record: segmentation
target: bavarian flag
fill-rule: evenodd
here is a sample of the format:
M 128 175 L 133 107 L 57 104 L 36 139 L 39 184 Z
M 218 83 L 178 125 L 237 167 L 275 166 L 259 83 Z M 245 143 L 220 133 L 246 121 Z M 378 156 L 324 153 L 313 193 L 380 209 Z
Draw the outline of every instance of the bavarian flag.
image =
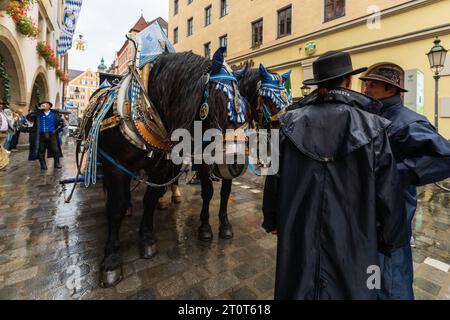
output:
M 57 53 L 60 55 L 65 55 L 70 48 L 71 50 L 73 37 L 76 27 L 76 25 L 81 8 L 83 0 L 66 0 L 65 2 L 64 15 L 61 29 L 61 33 L 58 44 L 57 49 Z

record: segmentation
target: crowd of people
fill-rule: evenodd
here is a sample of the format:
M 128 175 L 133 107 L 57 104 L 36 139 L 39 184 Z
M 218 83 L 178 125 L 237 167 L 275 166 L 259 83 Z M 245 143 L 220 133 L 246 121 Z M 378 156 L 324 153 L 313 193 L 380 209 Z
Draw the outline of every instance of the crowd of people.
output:
M 42 172 L 48 170 L 46 162 L 46 158 L 54 158 L 54 165 L 55 169 L 61 169 L 60 157 L 63 157 L 61 147 L 64 135 L 67 133 L 67 122 L 60 111 L 53 109 L 53 103 L 46 101 L 40 103 L 36 109 L 25 116 L 23 109 L 20 108 L 14 111 L 8 108 L 3 101 L 0 101 L 0 170 L 5 170 L 9 164 L 11 152 L 18 152 L 18 145 L 21 134 L 25 133 L 29 134 L 29 161 L 39 160 Z

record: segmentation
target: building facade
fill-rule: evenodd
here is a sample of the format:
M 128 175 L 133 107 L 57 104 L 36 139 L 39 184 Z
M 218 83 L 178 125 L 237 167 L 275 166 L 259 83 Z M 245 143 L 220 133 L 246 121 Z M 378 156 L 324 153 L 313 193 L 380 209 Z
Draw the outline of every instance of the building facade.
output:
M 7 80 L 0 79 L 0 83 L 3 89 L 7 81 L 9 89 L 8 94 L 11 108 L 15 109 L 20 107 L 27 111 L 36 107 L 38 102 L 46 100 L 51 101 L 57 109 L 62 107 L 64 84 L 56 74 L 56 69 L 48 66 L 43 58 L 39 56 L 36 49 L 39 41 L 46 41 L 55 52 L 58 38 L 59 39 L 65 0 L 39 0 L 29 8 L 27 14 L 36 24 L 39 30 L 39 34 L 36 39 L 24 36 L 17 31 L 16 25 L 12 18 L 6 14 L 5 7 L 12 1 L 2 1 L 0 16 L 0 57 Z M 61 70 L 67 71 L 68 61 L 67 56 L 56 56 Z M 0 90 L 0 98 L 4 99 L 5 91 Z
M 88 106 L 90 97 L 98 88 L 100 84 L 99 81 L 99 73 L 89 69 L 85 71 L 69 70 L 69 74 L 73 74 L 73 79 L 70 79 L 66 92 L 67 100 L 71 102 L 71 107 L 73 112 L 77 114 L 77 117 L 82 117 L 85 111 Z
M 116 57 L 115 61 L 111 67 L 110 66 L 109 72 L 121 75 L 125 74 L 128 70 L 128 67 L 131 60 L 133 60 L 135 52 L 134 45 L 128 40 L 126 40 L 120 50 L 116 53 Z M 157 21 L 166 33 L 167 34 L 168 23 L 162 18 L 158 17 L 157 19 L 150 21 L 146 21 L 142 15 L 135 24 L 128 32 L 135 35 L 142 31 L 155 21 Z
M 450 0 L 270 0 L 170 0 L 169 23 L 169 37 L 178 52 L 191 50 L 196 54 L 208 56 L 221 45 L 227 45 L 227 60 L 235 69 L 247 62 L 256 67 L 262 62 L 272 71 L 282 73 L 292 69 L 292 88 L 294 97 L 301 97 L 302 80 L 312 77 L 312 63 L 320 55 L 330 50 L 343 50 L 351 52 L 355 67 L 367 66 L 371 69 L 382 64 L 394 64 L 404 69 L 404 81 L 410 91 L 405 97 L 405 104 L 426 116 L 434 124 L 435 87 L 433 77 L 426 54 L 431 50 L 435 37 L 439 36 L 444 47 L 450 49 Z M 447 58 L 447 66 L 440 81 L 440 132 L 450 139 L 450 58 Z M 363 83 L 355 78 L 353 85 L 354 89 L 360 91 Z

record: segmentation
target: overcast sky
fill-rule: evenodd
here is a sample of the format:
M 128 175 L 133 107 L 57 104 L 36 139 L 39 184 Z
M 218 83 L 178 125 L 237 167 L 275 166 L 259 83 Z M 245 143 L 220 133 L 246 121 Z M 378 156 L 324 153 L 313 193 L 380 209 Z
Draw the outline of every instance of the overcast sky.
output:
M 146 20 L 150 21 L 160 16 L 167 21 L 168 13 L 168 0 L 84 0 L 81 10 L 77 26 L 76 32 L 82 33 L 88 45 L 87 51 L 83 52 L 77 51 L 74 49 L 69 50 L 69 69 L 84 70 L 90 68 L 95 70 L 99 64 L 102 57 L 105 57 L 105 64 L 109 67 L 115 56 L 115 52 L 119 50 L 124 43 L 126 34 L 140 17 L 142 10 Z

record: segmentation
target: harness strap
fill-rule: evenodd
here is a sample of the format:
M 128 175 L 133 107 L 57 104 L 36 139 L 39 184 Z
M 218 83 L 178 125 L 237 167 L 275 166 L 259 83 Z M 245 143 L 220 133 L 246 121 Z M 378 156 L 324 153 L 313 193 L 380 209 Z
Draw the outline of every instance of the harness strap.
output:
M 167 182 L 163 184 L 158 184 L 152 183 L 148 181 L 144 178 L 135 174 L 119 163 L 114 160 L 111 156 L 104 151 L 98 147 L 98 151 L 103 158 L 127 174 L 135 180 L 141 183 L 143 183 L 150 187 L 157 188 L 161 188 L 166 187 L 173 184 L 174 183 L 185 173 L 189 172 L 189 168 L 186 167 L 181 169 L 179 174 L 168 182 Z

